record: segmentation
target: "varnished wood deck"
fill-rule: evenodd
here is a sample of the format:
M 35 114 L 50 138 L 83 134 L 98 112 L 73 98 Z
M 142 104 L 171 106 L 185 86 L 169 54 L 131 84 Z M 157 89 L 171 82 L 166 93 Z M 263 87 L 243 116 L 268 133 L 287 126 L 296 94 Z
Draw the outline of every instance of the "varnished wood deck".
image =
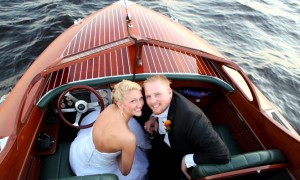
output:
M 86 22 L 84 21 L 76 26 L 82 26 L 80 30 L 69 43 L 61 55 L 61 59 L 56 65 L 49 69 L 43 74 L 46 78 L 46 84 L 41 95 L 59 86 L 73 82 L 91 79 L 132 74 L 154 73 L 191 74 L 207 76 L 211 76 L 222 80 L 228 82 L 215 66 L 213 61 L 209 58 L 177 49 L 176 45 L 201 52 L 212 52 L 201 39 L 182 26 L 166 17 L 155 12 L 135 4 L 130 6 L 127 10 L 123 5 L 115 4 L 97 12 Z M 173 45 L 172 48 L 151 43 L 148 39 Z M 142 41 L 139 51 L 135 51 L 134 39 Z M 139 62 L 134 73 L 135 56 L 139 57 Z M 131 15 L 131 20 L 127 21 L 127 14 Z

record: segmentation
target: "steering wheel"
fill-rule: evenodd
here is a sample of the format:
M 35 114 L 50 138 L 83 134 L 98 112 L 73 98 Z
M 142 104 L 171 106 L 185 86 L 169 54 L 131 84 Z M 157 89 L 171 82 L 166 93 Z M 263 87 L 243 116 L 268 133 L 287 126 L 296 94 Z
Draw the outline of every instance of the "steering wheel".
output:
M 83 129 L 88 128 L 92 126 L 94 122 L 91 123 L 86 125 L 79 125 L 79 122 L 82 114 L 88 111 L 99 109 L 99 104 L 102 111 L 104 109 L 104 105 L 102 97 L 99 94 L 96 90 L 88 86 L 84 85 L 76 85 L 72 87 L 67 89 L 60 95 L 58 100 L 57 103 L 57 109 L 59 117 L 69 126 L 78 129 Z M 87 90 L 95 94 L 99 102 L 95 102 L 89 103 L 84 100 L 80 100 L 73 96 L 70 92 L 76 90 L 78 90 L 81 89 Z M 66 97 L 75 104 L 75 108 L 70 108 L 62 109 L 61 105 L 65 97 Z M 77 112 L 75 121 L 73 124 L 64 117 L 63 112 Z

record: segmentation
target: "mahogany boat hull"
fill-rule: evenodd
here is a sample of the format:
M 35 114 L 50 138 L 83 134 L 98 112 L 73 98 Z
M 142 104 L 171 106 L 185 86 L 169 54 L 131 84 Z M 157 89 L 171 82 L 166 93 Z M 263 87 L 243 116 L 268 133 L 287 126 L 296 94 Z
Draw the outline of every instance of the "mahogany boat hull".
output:
M 279 149 L 283 154 L 286 160 L 285 165 L 281 167 L 290 178 L 300 179 L 300 137 L 289 123 L 267 99 L 263 96 L 238 65 L 228 60 L 206 42 L 178 23 L 156 12 L 130 2 L 119 1 L 79 21 L 68 29 L 49 45 L 45 51 L 36 59 L 16 85 L 0 108 L 0 139 L 7 137 L 7 141 L 0 154 L 0 179 L 39 179 L 43 164 L 43 158 L 56 153 L 59 143 L 63 141 L 65 133 L 71 131 L 60 121 L 55 112 L 49 112 L 55 105 L 58 97 L 64 90 L 79 84 L 87 85 L 96 89 L 111 88 L 113 84 L 123 79 L 129 79 L 141 83 L 148 75 L 163 74 L 172 80 L 172 88 L 179 90 L 188 89 L 210 91 L 210 96 L 198 98 L 194 97 L 188 97 L 191 101 L 204 110 L 214 125 L 225 124 L 229 129 L 243 152 L 251 152 L 260 150 Z M 40 150 L 37 144 L 37 136 L 41 133 L 46 133 L 55 141 L 49 150 Z M 53 120 L 47 118 L 51 115 L 57 119 Z M 236 172 L 227 177 L 237 175 L 241 172 Z M 273 166 L 263 167 L 272 170 Z M 254 168 L 251 172 L 259 170 Z

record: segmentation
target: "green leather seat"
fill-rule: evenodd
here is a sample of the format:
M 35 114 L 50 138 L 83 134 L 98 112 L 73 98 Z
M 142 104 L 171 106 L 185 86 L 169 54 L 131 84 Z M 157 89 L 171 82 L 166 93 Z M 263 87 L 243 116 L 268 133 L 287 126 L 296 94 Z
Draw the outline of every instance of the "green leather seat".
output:
M 219 125 L 214 127 L 215 130 L 219 135 L 223 141 L 226 145 L 230 153 L 230 155 L 232 155 L 241 154 L 242 152 L 239 147 L 237 143 L 233 138 L 228 128 L 224 125 Z
M 55 154 L 53 155 L 47 156 L 43 158 L 43 161 L 40 173 L 40 180 L 56 179 L 65 180 L 114 180 L 118 180 L 117 176 L 113 174 L 104 174 L 85 176 L 77 176 L 73 173 L 69 163 L 69 153 L 71 142 L 68 142 L 64 143 L 59 143 Z
M 96 175 L 80 176 L 75 176 L 63 178 L 55 179 L 50 179 L 53 180 L 118 180 L 118 176 L 113 174 L 98 174 L 100 175 Z
M 193 178 L 197 178 L 196 179 L 227 172 L 243 169 L 265 165 L 282 163 L 286 160 L 280 150 L 272 149 L 274 150 L 265 150 L 253 152 L 245 153 L 240 153 L 242 152 L 238 146 L 238 145 L 231 135 L 230 132 L 226 126 L 216 126 L 215 129 L 229 149 L 231 156 L 230 161 L 225 164 L 202 164 L 194 168 L 191 174 Z
M 67 143 L 59 143 L 55 154 L 48 156 L 47 156 L 43 158 L 41 170 L 40 177 L 41 180 L 52 179 L 66 177 L 74 176 L 74 173 L 73 173 L 69 163 L 69 153 L 71 142 L 67 142 Z
M 237 155 L 233 155 L 228 163 L 224 164 L 202 164 L 194 168 L 192 172 L 192 177 L 197 178 L 202 178 L 208 176 L 222 173 L 236 170 L 248 168 L 252 167 L 265 165 L 284 162 L 285 160 L 282 154 L 279 150 L 266 150 L 247 153 Z

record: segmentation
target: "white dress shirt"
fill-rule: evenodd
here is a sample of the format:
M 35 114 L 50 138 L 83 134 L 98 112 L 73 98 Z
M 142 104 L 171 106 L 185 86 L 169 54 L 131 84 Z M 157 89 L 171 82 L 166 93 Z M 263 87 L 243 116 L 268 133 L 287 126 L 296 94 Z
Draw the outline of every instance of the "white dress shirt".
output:
M 158 130 L 159 134 L 165 134 L 164 138 L 164 142 L 170 147 L 171 147 L 169 140 L 168 133 L 166 131 L 166 126 L 165 128 L 164 123 L 167 119 L 167 118 L 169 107 L 164 111 L 164 112 L 158 115 L 152 114 L 151 116 L 157 117 L 158 119 Z

